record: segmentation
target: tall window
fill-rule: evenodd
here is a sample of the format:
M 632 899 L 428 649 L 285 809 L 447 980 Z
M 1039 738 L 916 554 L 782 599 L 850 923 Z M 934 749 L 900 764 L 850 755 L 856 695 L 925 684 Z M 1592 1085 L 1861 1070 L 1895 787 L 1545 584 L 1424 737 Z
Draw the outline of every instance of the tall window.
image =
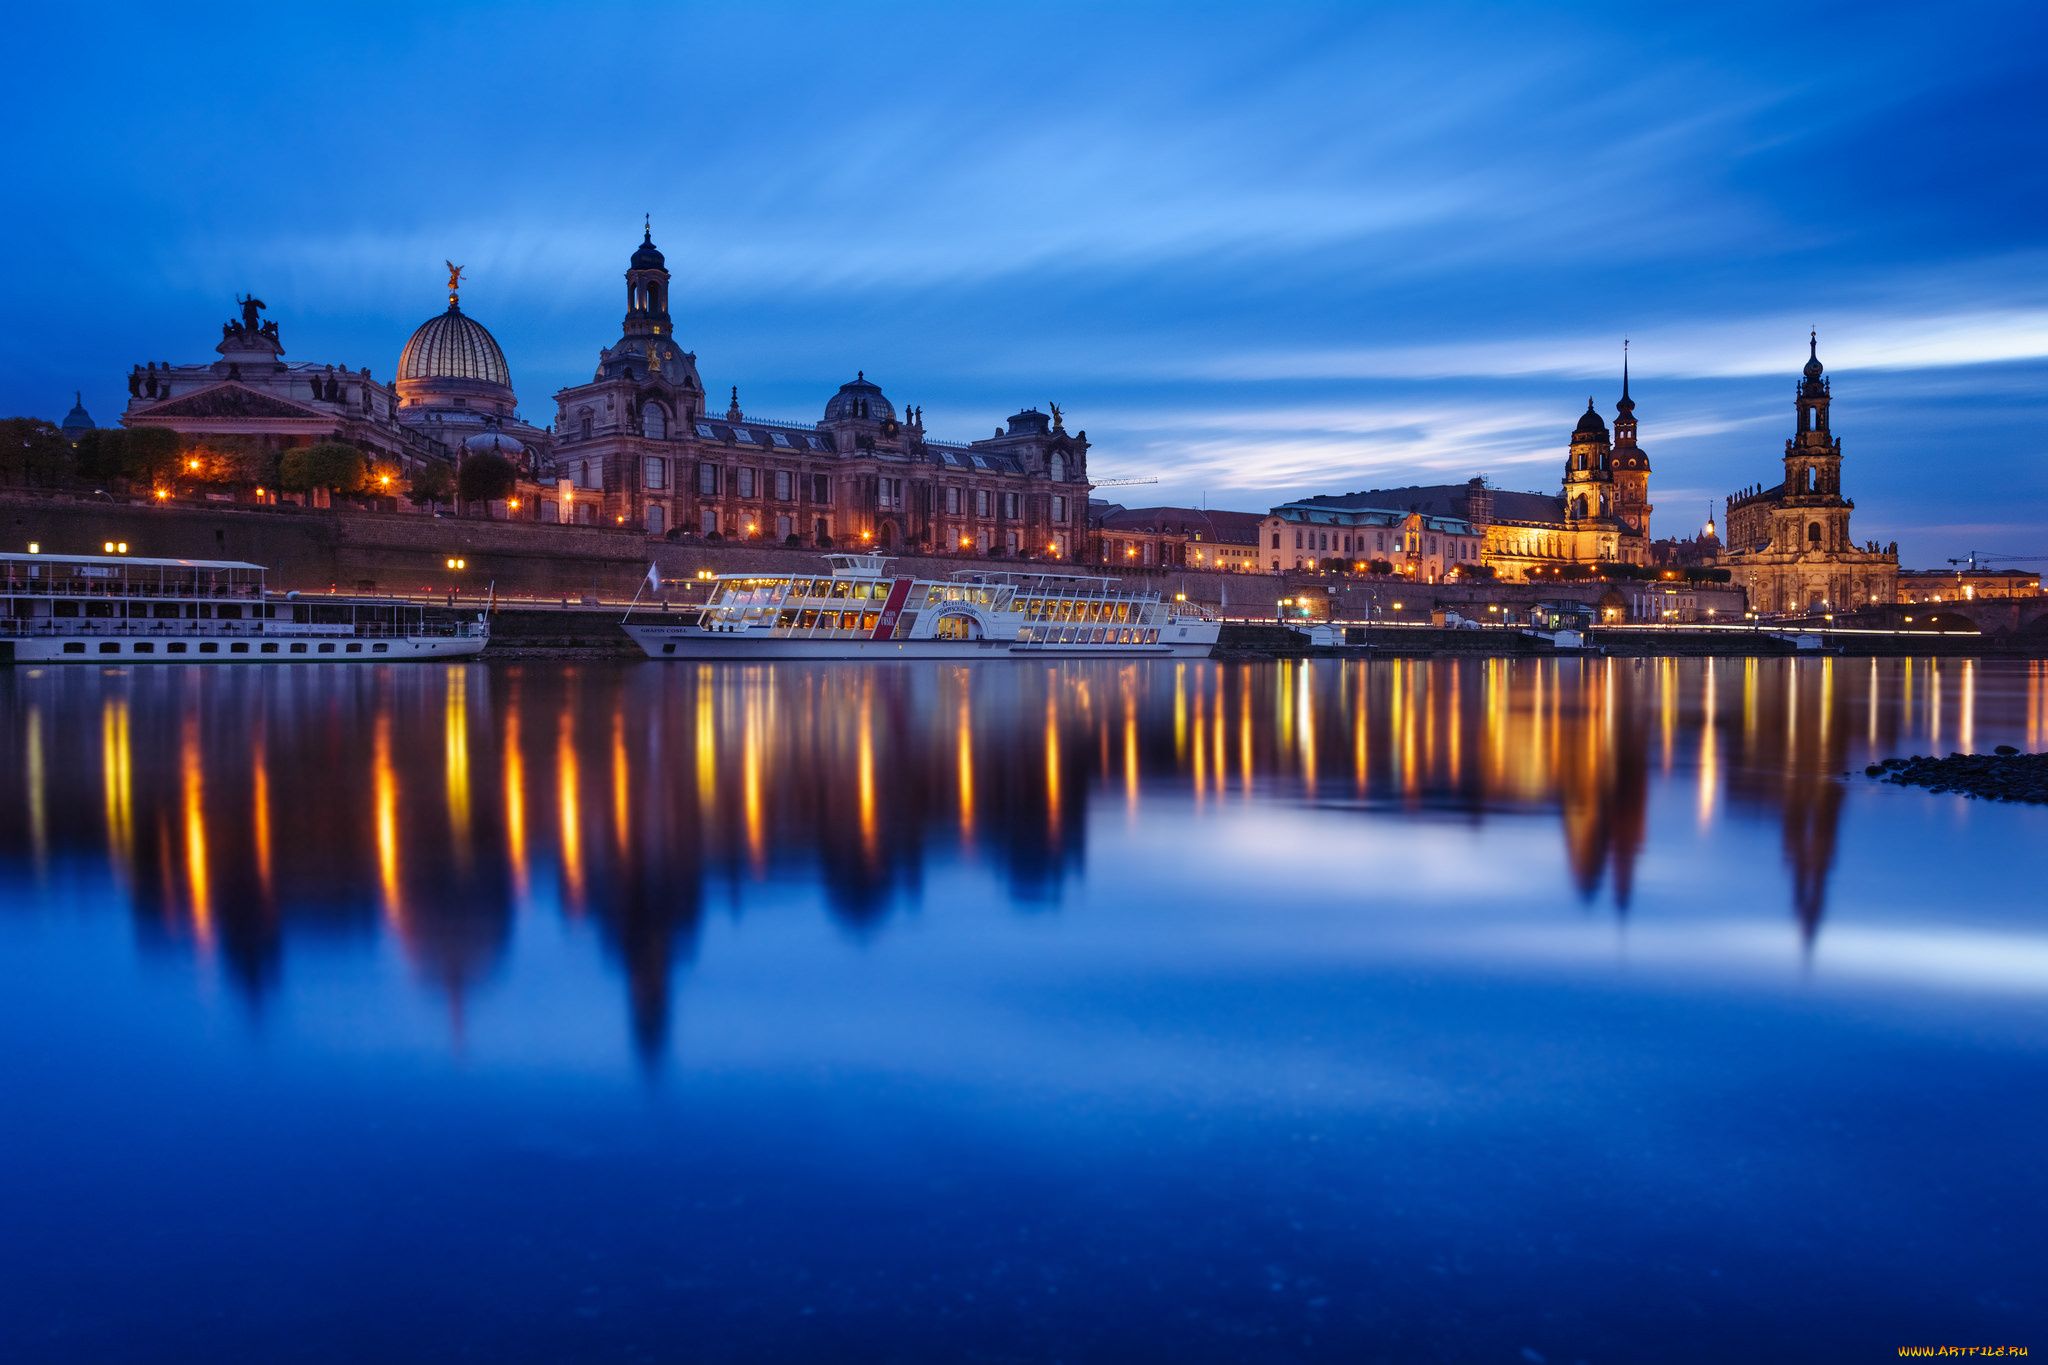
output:
M 1018 515 L 1018 494 L 1014 492 L 1004 492 L 1003 497 L 1003 504 L 1004 510 L 1003 514 L 1006 518 L 1015 519 Z
M 976 490 L 976 515 L 986 518 L 992 515 L 992 494 L 988 489 Z
M 1062 496 L 1053 496 L 1052 501 L 1052 521 L 1056 523 L 1063 523 L 1066 519 L 1066 498 Z
M 1066 465 L 1064 456 L 1060 452 L 1056 452 L 1051 455 L 1049 466 L 1050 480 L 1057 482 L 1064 482 L 1066 478 Z
M 829 476 L 820 474 L 812 476 L 812 500 L 819 504 L 828 504 L 831 500 Z
M 649 403 L 644 406 L 642 413 L 642 430 L 644 436 L 655 439 L 664 439 L 666 434 L 666 415 L 658 404 Z
M 648 506 L 646 513 L 646 530 L 651 535 L 661 535 L 665 533 L 665 511 L 660 505 Z
M 775 496 L 778 501 L 792 501 L 794 476 L 791 472 L 784 470 L 777 470 L 775 474 Z
M 963 505 L 962 490 L 957 487 L 948 487 L 945 491 L 945 507 L 948 514 L 955 515 L 961 514 Z
M 743 499 L 752 499 L 755 495 L 755 471 L 750 468 L 740 468 L 738 472 L 738 496 Z
M 708 497 L 716 496 L 718 491 L 719 465 L 707 462 L 698 465 L 698 490 L 700 495 Z
M 666 475 L 667 461 L 660 457 L 647 457 L 644 461 L 644 486 L 648 489 L 653 490 L 666 488 Z
M 580 419 L 580 437 L 586 440 L 591 439 L 593 432 L 593 417 L 586 413 Z

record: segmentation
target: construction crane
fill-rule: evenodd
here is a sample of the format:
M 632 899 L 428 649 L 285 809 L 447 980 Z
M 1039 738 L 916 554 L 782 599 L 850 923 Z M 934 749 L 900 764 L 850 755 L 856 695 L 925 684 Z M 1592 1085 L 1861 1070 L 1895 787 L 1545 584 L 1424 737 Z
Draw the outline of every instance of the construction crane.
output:
M 1994 562 L 2048 562 L 2048 556 L 2021 556 L 1983 553 L 1974 550 L 1967 552 L 1967 558 L 1948 558 L 1946 562 L 1952 565 L 1963 566 L 1958 568 L 1958 573 L 1979 571 L 1980 565 L 1988 565 Z
M 1155 484 L 1159 482 L 1158 477 L 1127 477 L 1106 479 L 1093 482 L 1090 488 L 1099 488 Z

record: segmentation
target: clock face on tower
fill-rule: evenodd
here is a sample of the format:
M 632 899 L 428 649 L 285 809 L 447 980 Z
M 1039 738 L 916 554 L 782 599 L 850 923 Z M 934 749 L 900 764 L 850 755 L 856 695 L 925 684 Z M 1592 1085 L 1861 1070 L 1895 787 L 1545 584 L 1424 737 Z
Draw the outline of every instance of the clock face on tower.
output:
M 884 421 L 881 426 L 881 432 L 884 437 L 893 438 L 899 433 L 900 427 L 897 421 L 892 418 Z

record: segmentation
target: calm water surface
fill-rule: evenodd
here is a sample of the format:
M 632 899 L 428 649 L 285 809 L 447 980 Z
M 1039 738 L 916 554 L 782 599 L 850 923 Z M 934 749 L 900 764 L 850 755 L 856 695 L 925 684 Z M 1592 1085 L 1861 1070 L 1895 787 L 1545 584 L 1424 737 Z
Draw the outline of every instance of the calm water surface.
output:
M 2048 675 L 2041 664 L 1732 660 L 947 666 L 414 666 L 0 672 L 0 1358 L 29 1361 L 1621 1361 L 1882 1360 L 1903 1344 L 2020 1344 L 2048 1352 L 2048 1123 L 2048 812 L 1867 782 L 1870 757 L 2048 745 Z

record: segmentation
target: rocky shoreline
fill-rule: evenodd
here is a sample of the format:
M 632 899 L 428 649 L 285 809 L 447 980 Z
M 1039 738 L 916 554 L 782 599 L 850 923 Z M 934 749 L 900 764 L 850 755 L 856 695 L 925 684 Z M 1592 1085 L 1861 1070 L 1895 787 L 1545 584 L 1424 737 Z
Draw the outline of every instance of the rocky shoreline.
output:
M 2048 804 L 2048 753 L 2028 755 L 2009 745 L 2001 745 L 1991 755 L 1951 753 L 1945 760 L 1931 757 L 1892 758 L 1865 768 L 1865 775 L 1900 785 L 1925 786 L 1937 793 L 1956 792 L 1989 800 Z

